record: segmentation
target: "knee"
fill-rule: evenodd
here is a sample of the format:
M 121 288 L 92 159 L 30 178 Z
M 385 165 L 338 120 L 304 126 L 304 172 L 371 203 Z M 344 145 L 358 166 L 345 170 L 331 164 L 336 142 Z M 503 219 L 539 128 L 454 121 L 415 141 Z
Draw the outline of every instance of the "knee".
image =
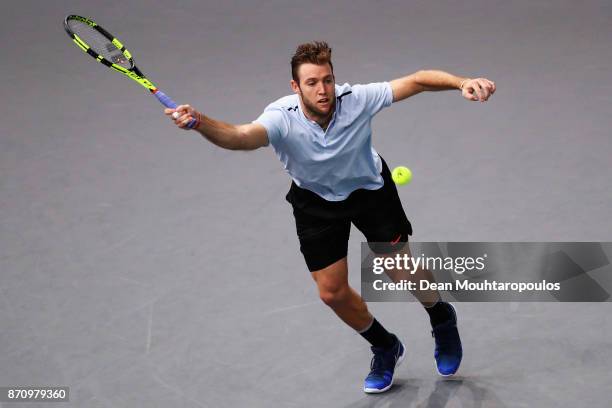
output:
M 327 305 L 331 307 L 341 304 L 347 301 L 349 297 L 350 289 L 348 283 L 340 282 L 329 282 L 319 286 L 319 295 L 321 300 Z

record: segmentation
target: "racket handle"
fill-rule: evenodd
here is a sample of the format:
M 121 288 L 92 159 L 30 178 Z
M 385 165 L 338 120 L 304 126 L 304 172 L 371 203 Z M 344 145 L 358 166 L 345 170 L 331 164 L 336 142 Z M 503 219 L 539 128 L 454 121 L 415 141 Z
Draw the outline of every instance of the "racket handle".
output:
M 156 90 L 152 92 L 155 96 L 160 102 L 162 104 L 166 107 L 170 109 L 176 109 L 178 105 L 168 96 L 160 90 Z M 188 124 L 187 125 L 188 128 L 193 128 L 196 123 L 196 119 L 192 118 Z

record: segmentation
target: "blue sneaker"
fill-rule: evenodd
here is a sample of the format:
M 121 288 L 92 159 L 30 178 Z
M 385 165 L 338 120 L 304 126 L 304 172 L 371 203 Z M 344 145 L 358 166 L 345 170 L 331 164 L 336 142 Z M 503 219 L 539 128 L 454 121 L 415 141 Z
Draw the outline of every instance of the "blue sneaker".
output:
M 389 349 L 370 347 L 374 355 L 371 361 L 371 370 L 364 382 L 364 392 L 369 393 L 381 393 L 387 391 L 393 385 L 394 371 L 396 367 L 398 367 L 405 357 L 405 349 L 403 345 L 394 334 L 395 342 L 394 346 Z
M 462 358 L 462 346 L 457 327 L 457 318 L 454 306 L 449 303 L 446 304 L 451 308 L 452 315 L 451 319 L 444 323 L 434 326 L 432 332 L 432 336 L 435 340 L 435 349 L 434 356 L 438 372 L 442 376 L 450 376 L 456 373 L 460 365 Z

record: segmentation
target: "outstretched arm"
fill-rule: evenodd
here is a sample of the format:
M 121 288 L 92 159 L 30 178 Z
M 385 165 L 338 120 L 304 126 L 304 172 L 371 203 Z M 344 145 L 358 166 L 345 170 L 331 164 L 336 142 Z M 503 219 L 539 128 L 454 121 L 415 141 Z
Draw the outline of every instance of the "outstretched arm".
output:
M 421 70 L 410 75 L 394 80 L 390 82 L 393 93 L 393 102 L 397 102 L 424 91 L 438 91 L 456 89 L 460 89 L 464 97 L 469 100 L 485 102 L 496 90 L 495 83 L 485 78 L 479 78 L 473 79 L 469 78 L 459 77 L 443 71 L 435 70 Z
M 190 105 L 180 105 L 175 109 L 165 109 L 165 114 L 170 117 L 179 128 L 186 130 L 190 130 L 187 125 L 193 117 L 197 120 L 194 130 L 198 131 L 201 135 L 217 146 L 231 150 L 254 150 L 268 144 L 268 138 L 266 129 L 260 124 L 254 123 L 239 125 L 234 125 L 210 118 L 193 109 Z

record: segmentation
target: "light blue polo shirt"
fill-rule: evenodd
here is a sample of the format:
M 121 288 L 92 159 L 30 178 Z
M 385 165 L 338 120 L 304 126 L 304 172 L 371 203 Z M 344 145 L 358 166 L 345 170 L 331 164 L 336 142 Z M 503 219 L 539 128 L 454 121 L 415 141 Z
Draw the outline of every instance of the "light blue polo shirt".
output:
M 283 97 L 267 106 L 262 114 L 253 122 L 263 125 L 267 131 L 269 142 L 288 173 L 299 187 L 310 190 L 328 201 L 340 201 L 346 199 L 350 193 L 360 188 L 374 190 L 383 186 L 381 158 L 372 146 L 371 120 L 381 109 L 392 104 L 393 98 L 391 87 L 388 82 L 360 85 L 335 85 L 336 99 L 335 111 L 325 132 L 316 122 L 310 120 L 304 115 L 297 94 Z

